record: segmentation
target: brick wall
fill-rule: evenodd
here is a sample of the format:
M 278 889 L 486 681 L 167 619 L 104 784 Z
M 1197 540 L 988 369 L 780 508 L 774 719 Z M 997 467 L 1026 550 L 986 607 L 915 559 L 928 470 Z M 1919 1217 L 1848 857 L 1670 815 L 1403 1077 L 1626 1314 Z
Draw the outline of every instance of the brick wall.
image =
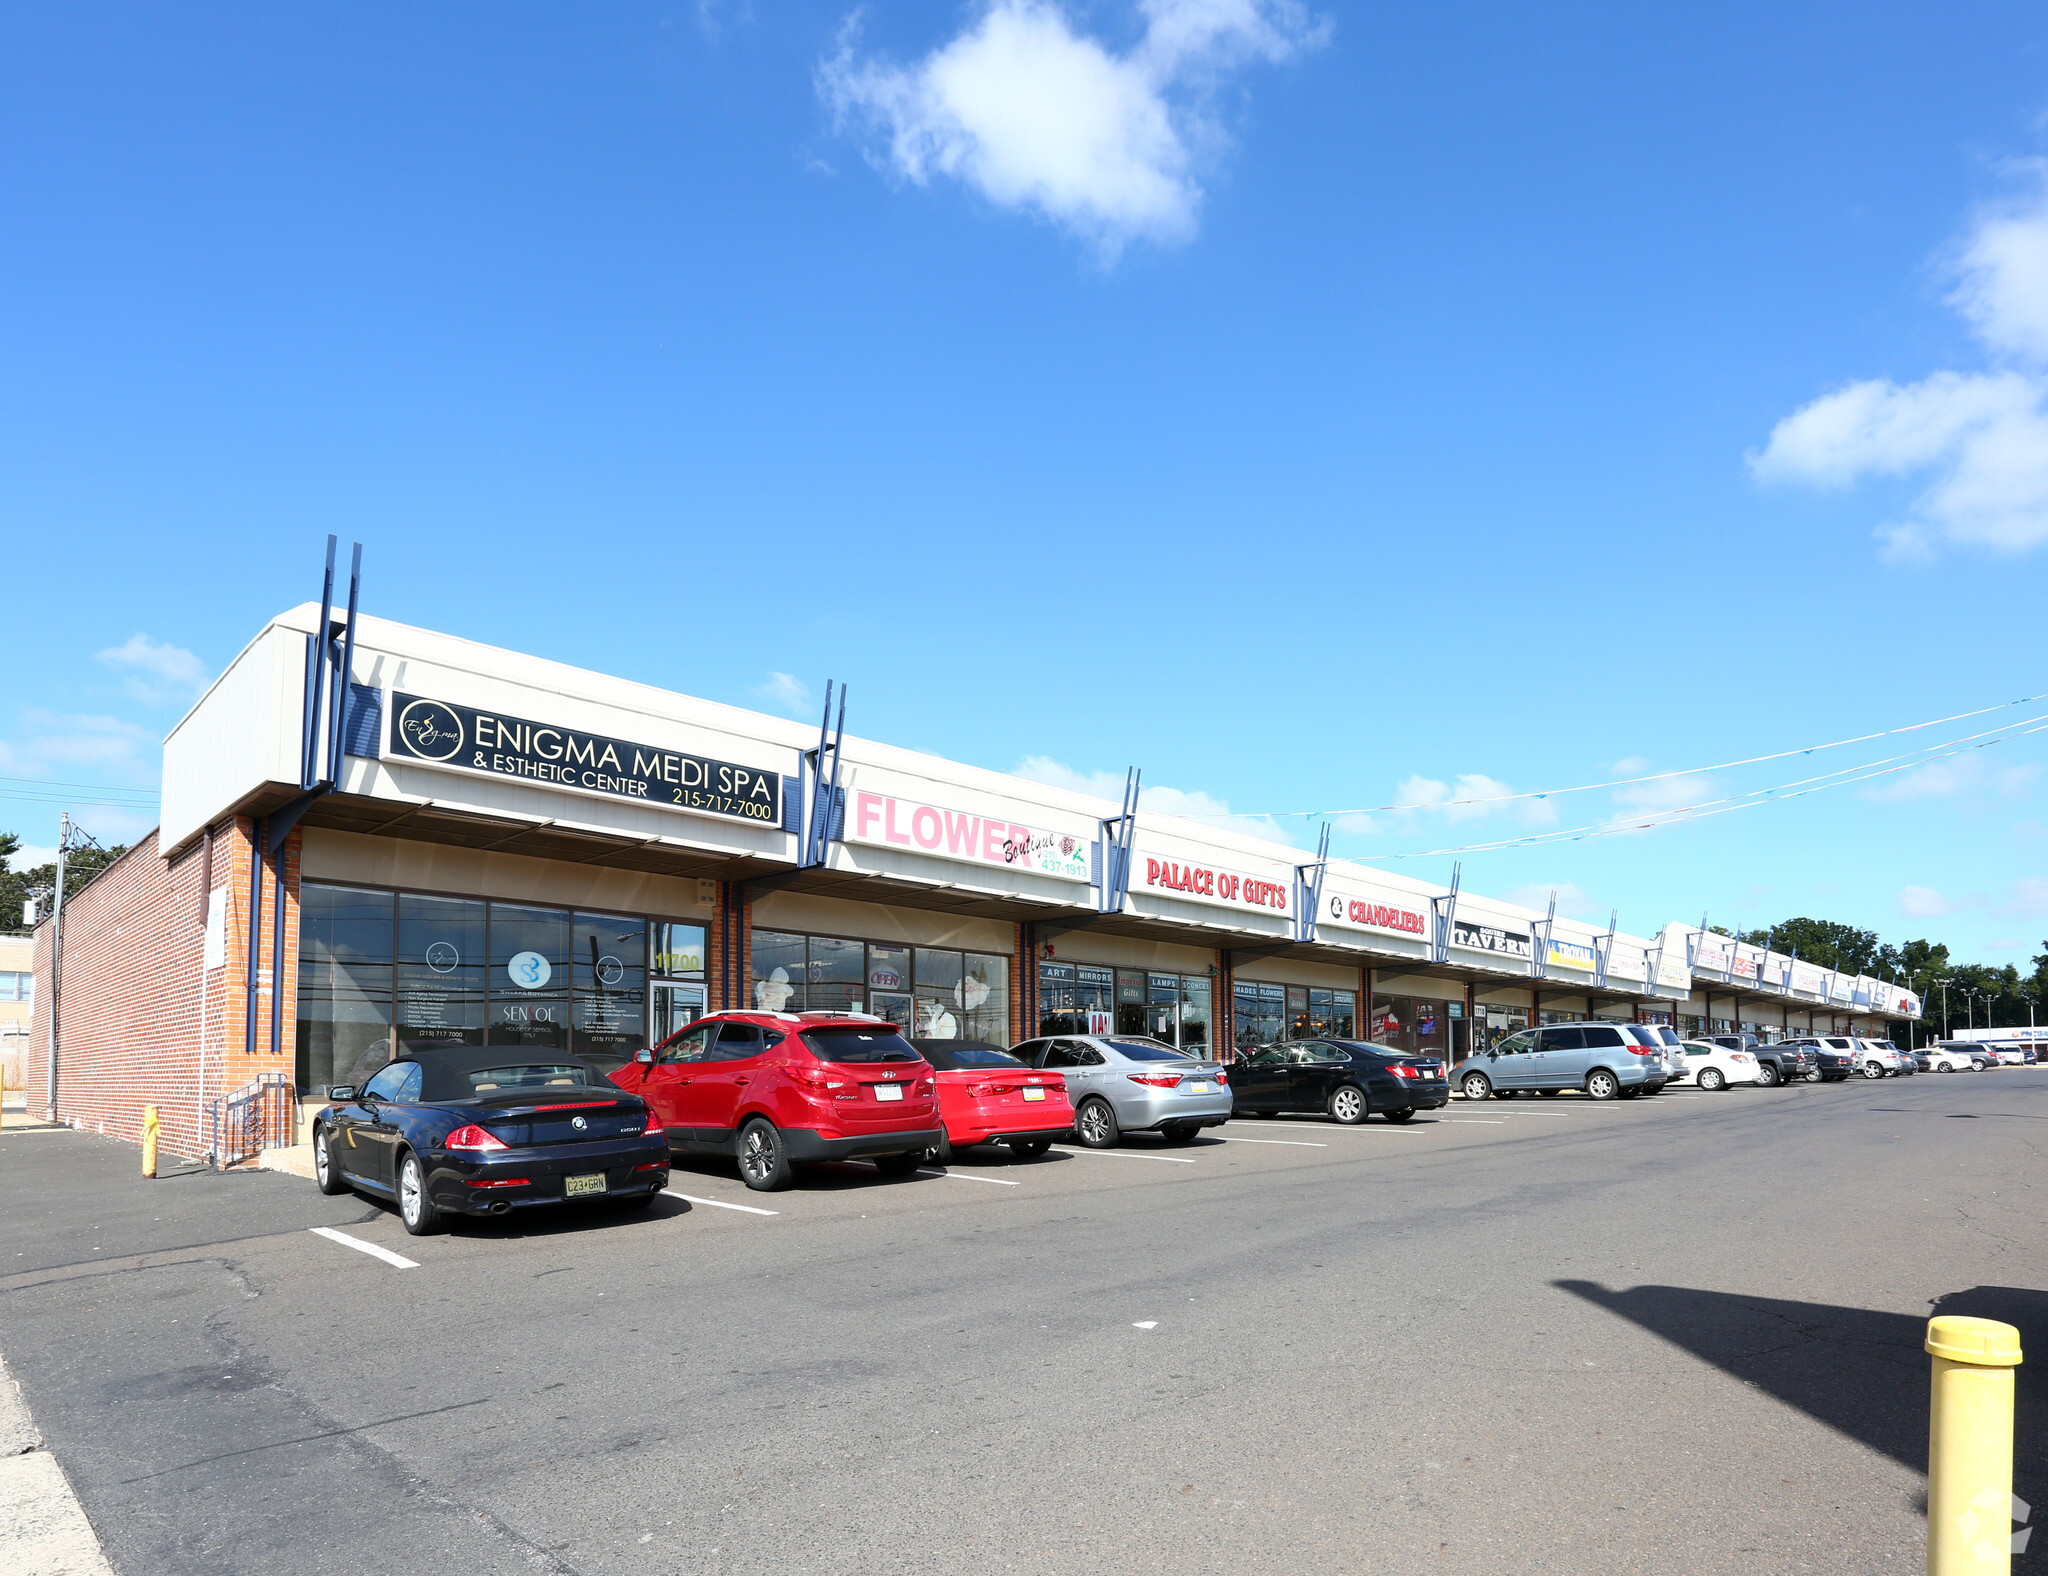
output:
M 49 1110 L 45 1062 L 50 1006 L 52 925 L 47 921 L 36 930 L 36 1011 L 29 1097 L 31 1111 L 95 1131 L 139 1142 L 143 1107 L 159 1106 L 161 1146 L 172 1154 L 195 1156 L 204 1150 L 201 1103 L 270 1071 L 293 1072 L 298 928 L 298 837 L 295 832 L 281 853 L 285 876 L 283 1001 L 272 1003 L 273 882 L 267 866 L 262 882 L 255 1052 L 247 1053 L 250 878 L 256 828 L 244 817 L 213 829 L 210 857 L 204 837 L 171 863 L 158 858 L 154 832 L 65 903 L 56 1107 Z M 225 896 L 225 960 L 221 967 L 202 971 L 208 878 Z M 269 1052 L 273 1005 L 282 1006 L 280 1051 Z

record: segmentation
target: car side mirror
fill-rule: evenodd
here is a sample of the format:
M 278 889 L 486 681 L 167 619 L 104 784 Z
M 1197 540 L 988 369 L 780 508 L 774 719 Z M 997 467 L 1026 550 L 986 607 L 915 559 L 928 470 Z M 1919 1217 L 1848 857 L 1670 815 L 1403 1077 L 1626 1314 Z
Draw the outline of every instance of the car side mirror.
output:
M 357 1093 L 355 1086 L 344 1085 L 330 1087 L 329 1092 L 330 1101 L 342 1103 L 350 1102 L 356 1099 Z
M 655 1059 L 652 1049 L 644 1046 L 636 1051 L 635 1062 L 645 1064 L 652 1063 Z

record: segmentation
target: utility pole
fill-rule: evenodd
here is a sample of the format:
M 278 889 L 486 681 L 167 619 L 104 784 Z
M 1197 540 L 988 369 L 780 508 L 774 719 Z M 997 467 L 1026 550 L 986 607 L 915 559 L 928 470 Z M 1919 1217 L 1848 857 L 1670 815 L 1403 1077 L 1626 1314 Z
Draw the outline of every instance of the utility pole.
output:
M 52 926 L 51 974 L 46 1075 L 46 1121 L 55 1122 L 58 1116 L 57 1092 L 59 1059 L 59 1010 L 61 995 L 62 930 L 67 851 L 70 840 L 71 824 L 67 810 L 60 818 L 60 834 L 56 856 L 55 890 L 51 922 Z

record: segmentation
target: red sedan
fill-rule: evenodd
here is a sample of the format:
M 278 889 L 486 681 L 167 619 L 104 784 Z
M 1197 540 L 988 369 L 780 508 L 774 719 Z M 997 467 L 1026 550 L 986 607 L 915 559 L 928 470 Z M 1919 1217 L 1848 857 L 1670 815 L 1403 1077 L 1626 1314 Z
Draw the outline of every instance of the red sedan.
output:
M 976 1040 L 917 1038 L 910 1042 L 935 1071 L 943 1136 L 931 1154 L 943 1163 L 954 1149 L 985 1143 L 1005 1143 L 1019 1158 L 1043 1155 L 1054 1140 L 1072 1129 L 1074 1114 L 1061 1073 L 1038 1071 L 998 1047 Z

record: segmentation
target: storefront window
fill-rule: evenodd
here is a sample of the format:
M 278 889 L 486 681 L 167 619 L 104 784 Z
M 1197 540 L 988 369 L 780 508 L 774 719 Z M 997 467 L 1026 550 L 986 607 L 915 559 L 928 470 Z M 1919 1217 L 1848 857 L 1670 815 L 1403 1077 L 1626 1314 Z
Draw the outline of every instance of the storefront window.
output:
M 656 921 L 650 928 L 650 972 L 658 977 L 703 980 L 706 970 L 706 928 L 700 925 Z
M 1238 1050 L 1273 1044 L 1286 1036 L 1286 1007 L 1285 986 L 1238 981 L 1233 983 L 1234 1044 Z
M 1395 1047 L 1408 1054 L 1445 1055 L 1449 1039 L 1447 1005 L 1442 1001 L 1401 996 L 1374 998 L 1370 1039 Z
M 490 909 L 489 1044 L 569 1050 L 571 917 L 568 911 L 493 903 Z
M 647 1042 L 646 922 L 636 918 L 579 914 L 575 915 L 572 939 L 572 1017 L 575 1052 L 626 1062 Z
M 1036 1032 L 1039 1036 L 1104 1032 L 1112 1027 L 1116 971 L 1112 968 L 1082 964 L 1041 963 L 1040 968 L 1040 1021 Z
M 1145 1035 L 1152 1033 L 1152 1016 L 1149 1011 L 1147 977 L 1143 971 L 1120 970 L 1116 972 L 1115 1001 L 1115 1031 L 1120 1034 Z
M 1351 991 L 1312 989 L 1308 991 L 1308 1023 L 1305 1037 L 1325 1037 L 1341 1039 L 1356 1038 L 1356 1010 L 1357 994 Z
M 995 955 L 756 931 L 752 946 L 754 1006 L 771 1011 L 862 1011 L 881 1016 L 920 1037 L 981 1039 L 1000 1044 L 1009 1043 L 1007 958 Z
M 397 901 L 398 938 L 396 968 L 397 1041 L 402 1055 L 437 1046 L 484 1044 L 486 1013 L 485 902 L 474 900 L 400 894 Z
M 301 1089 L 321 1093 L 337 1083 L 361 1083 L 391 1058 L 391 1010 L 394 895 L 387 891 L 370 891 L 303 881 L 300 891 L 300 939 L 295 1077 Z

